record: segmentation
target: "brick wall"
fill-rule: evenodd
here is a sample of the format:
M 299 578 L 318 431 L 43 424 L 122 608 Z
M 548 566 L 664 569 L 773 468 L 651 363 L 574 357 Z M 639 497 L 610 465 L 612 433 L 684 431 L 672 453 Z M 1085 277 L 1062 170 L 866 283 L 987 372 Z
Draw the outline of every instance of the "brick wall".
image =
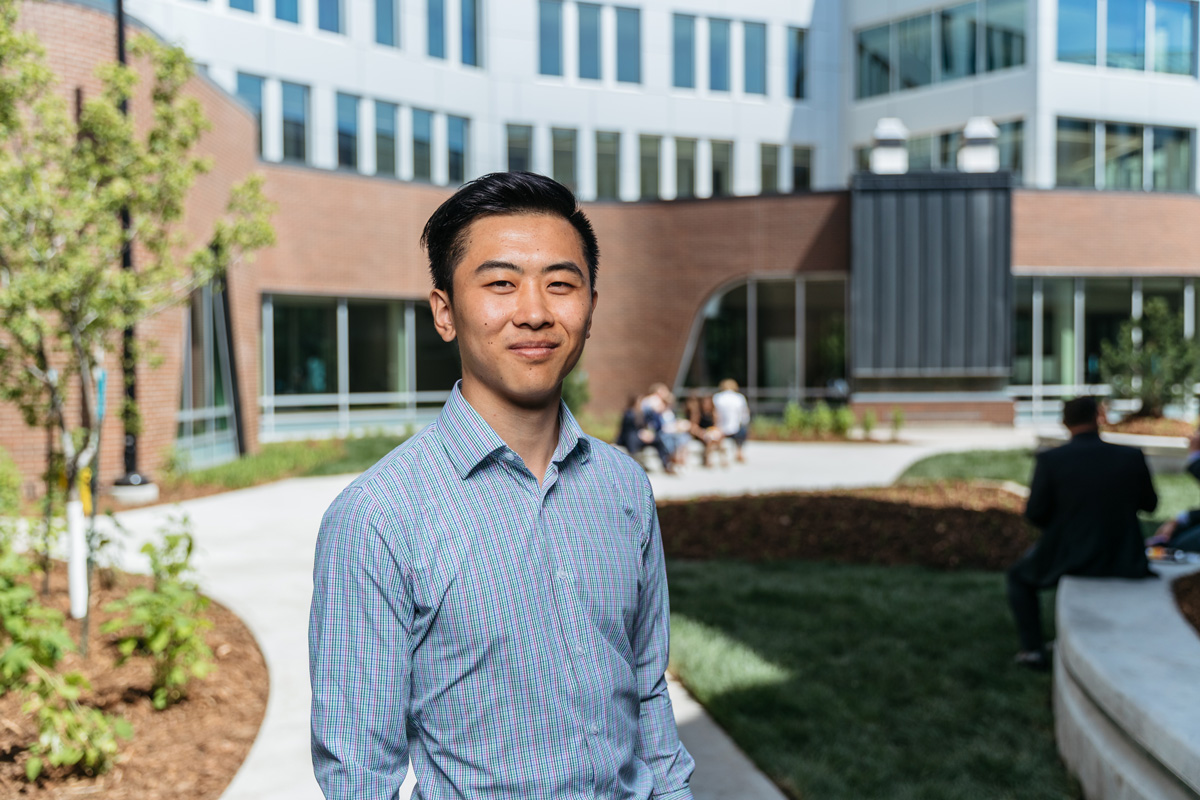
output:
M 910 402 L 880 403 L 852 401 L 850 406 L 859 419 L 868 409 L 875 412 L 878 430 L 890 427 L 893 410 L 900 407 L 904 414 L 904 424 L 990 424 L 1011 426 L 1014 421 L 1014 405 L 1012 401 L 928 402 Z

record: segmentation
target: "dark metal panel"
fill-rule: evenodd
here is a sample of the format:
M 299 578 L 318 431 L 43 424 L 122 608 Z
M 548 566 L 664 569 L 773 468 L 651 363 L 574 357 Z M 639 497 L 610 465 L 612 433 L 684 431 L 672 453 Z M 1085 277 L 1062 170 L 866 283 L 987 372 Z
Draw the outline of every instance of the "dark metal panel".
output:
M 879 283 L 877 288 L 876 307 L 878 316 L 876 348 L 879 355 L 878 361 L 881 368 L 888 369 L 898 368 L 897 339 L 899 320 L 904 310 L 899 307 L 898 284 L 898 259 L 900 227 L 896 220 L 897 196 L 894 192 L 882 192 L 879 197 L 877 208 L 878 236 L 874 244 L 877 255 L 877 272 Z

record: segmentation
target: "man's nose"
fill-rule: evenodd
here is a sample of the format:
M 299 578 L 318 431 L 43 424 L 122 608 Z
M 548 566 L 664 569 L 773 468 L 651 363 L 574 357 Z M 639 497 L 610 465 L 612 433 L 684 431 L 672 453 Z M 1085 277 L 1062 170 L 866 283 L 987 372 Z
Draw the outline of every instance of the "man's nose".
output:
M 537 285 L 527 284 L 520 289 L 518 296 L 518 304 L 513 323 L 518 326 L 538 329 L 553 324 L 553 317 L 543 292 Z

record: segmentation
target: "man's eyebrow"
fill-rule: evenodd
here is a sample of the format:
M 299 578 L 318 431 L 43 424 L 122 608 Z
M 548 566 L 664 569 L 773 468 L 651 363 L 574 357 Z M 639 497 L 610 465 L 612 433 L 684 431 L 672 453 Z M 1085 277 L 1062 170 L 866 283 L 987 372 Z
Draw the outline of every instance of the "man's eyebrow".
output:
M 518 265 L 502 260 L 487 260 L 478 265 L 475 270 L 476 275 L 491 270 L 501 270 L 515 272 L 519 274 L 525 274 L 525 269 Z M 571 261 L 564 261 L 545 266 L 540 271 L 543 275 L 558 271 L 566 271 L 571 272 L 581 279 L 585 276 L 583 271 L 578 265 Z

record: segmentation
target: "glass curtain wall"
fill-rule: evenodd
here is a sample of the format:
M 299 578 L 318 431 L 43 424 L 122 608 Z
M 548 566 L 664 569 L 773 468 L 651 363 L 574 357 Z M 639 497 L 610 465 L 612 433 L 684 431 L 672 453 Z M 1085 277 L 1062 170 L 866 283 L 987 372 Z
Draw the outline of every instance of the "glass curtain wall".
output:
M 1144 183 L 1144 130 L 1142 126 L 1109 123 L 1105 127 L 1104 147 L 1105 155 L 1105 189 L 1142 190 Z
M 1034 277 L 1016 277 L 1013 282 L 1014 300 L 1014 339 L 1013 370 L 1010 383 L 1019 386 L 1029 386 L 1034 384 L 1033 367 L 1034 358 L 1033 327 L 1033 295 Z
M 928 85 L 933 82 L 933 18 L 927 14 L 901 21 L 896 26 L 898 58 L 898 80 L 900 90 L 915 88 Z
M 1056 167 L 1056 184 L 1060 187 L 1094 187 L 1096 182 L 1095 165 L 1095 124 L 1089 121 L 1066 119 L 1057 120 Z
M 1188 0 L 1155 0 L 1154 7 L 1154 69 L 1159 72 L 1184 75 L 1193 75 L 1195 48 L 1195 3 Z
M 1084 329 L 1083 333 L 1084 373 L 1084 382 L 1088 384 L 1099 384 L 1102 380 L 1100 365 L 1102 342 L 1116 342 L 1120 326 L 1132 317 L 1132 280 L 1126 279 L 1086 278 L 1084 282 Z
M 966 77 L 976 74 L 977 50 L 977 5 L 973 2 L 942 10 L 938 13 L 941 42 L 941 76 L 944 81 Z
M 857 53 L 857 89 L 856 96 L 861 99 L 885 94 L 890 90 L 891 76 L 890 26 L 886 25 L 861 31 L 856 35 Z
M 1107 18 L 1106 64 L 1110 67 L 1141 70 L 1145 67 L 1146 0 L 1107 0 Z
M 1026 0 L 986 0 L 985 4 L 986 70 L 991 71 L 1005 69 L 1024 64 L 1026 40 L 1025 26 Z
M 1073 385 L 1077 382 L 1074 301 L 1074 278 L 1043 278 L 1042 283 L 1042 303 L 1043 325 L 1041 360 L 1042 382 L 1047 385 Z
M 1153 173 L 1152 184 L 1154 190 L 1161 191 L 1193 192 L 1192 143 L 1192 132 L 1187 130 L 1155 127 L 1152 132 L 1153 140 L 1152 169 Z
M 186 321 L 184 326 L 183 383 L 177 421 L 175 448 L 189 468 L 197 469 L 231 461 L 239 455 L 240 449 L 237 427 L 239 399 L 236 394 L 225 300 L 222 285 L 215 283 L 194 291 L 186 308 Z
M 1090 65 L 1095 65 L 1097 61 L 1097 0 L 1058 0 L 1057 59 L 1062 62 Z

